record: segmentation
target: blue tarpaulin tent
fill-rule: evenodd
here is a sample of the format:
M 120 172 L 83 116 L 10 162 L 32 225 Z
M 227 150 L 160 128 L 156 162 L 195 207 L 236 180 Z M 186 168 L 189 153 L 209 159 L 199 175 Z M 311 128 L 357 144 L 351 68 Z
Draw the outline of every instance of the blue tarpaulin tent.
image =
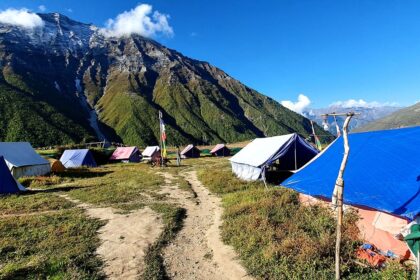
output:
M 71 168 L 84 166 L 91 167 L 96 167 L 97 165 L 95 161 L 91 152 L 87 149 L 79 149 L 75 150 L 65 150 L 63 154 L 60 159 L 60 160 L 66 168 Z
M 9 170 L 3 157 L 4 156 L 0 156 L 0 195 L 5 194 L 13 194 L 18 193 L 25 190 L 25 188 L 18 183 L 14 178 Z
M 349 134 L 350 153 L 344 176 L 344 203 L 357 206 L 364 206 L 406 218 L 413 219 L 420 211 L 420 126 L 408 128 Z M 317 197 L 331 198 L 344 150 L 342 137 L 340 137 L 306 166 L 282 183 L 283 186 L 294 189 L 299 192 Z

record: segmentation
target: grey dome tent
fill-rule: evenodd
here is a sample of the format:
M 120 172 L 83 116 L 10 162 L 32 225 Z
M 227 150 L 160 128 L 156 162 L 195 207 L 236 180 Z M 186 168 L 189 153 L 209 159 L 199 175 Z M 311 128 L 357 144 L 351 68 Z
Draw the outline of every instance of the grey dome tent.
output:
M 254 140 L 246 146 L 234 156 L 230 160 L 233 172 L 240 178 L 246 180 L 253 180 L 262 179 L 265 170 L 277 161 L 280 163 L 276 165 L 276 170 L 287 171 L 297 170 L 318 154 L 318 150 L 313 147 L 303 138 L 296 133 L 291 134 L 264 138 L 258 138 Z

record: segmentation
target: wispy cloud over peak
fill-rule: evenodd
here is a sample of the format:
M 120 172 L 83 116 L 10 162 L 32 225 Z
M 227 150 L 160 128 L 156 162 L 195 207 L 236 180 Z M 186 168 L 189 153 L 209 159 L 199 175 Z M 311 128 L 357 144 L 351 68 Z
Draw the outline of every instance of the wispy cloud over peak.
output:
M 13 25 L 29 29 L 33 29 L 34 28 L 43 26 L 44 24 L 43 20 L 36 14 L 31 12 L 27 9 L 23 8 L 19 9 L 10 8 L 5 10 L 0 11 L 0 23 L 6 24 Z
M 102 31 L 105 36 L 114 37 L 121 37 L 128 36 L 132 34 L 137 34 L 146 37 L 153 37 L 160 34 L 170 37 L 174 34 L 172 27 L 169 25 L 169 21 L 170 16 L 163 14 L 158 11 L 153 11 L 153 6 L 146 4 L 141 4 L 131 10 L 121 13 L 114 19 L 108 19 L 106 26 Z
M 337 101 L 329 105 L 332 107 L 352 108 L 354 107 L 365 108 L 373 108 L 387 106 L 398 106 L 398 103 L 392 102 L 387 102 L 383 103 L 375 101 L 369 102 L 366 101 L 362 99 L 357 99 L 359 100 L 353 99 L 348 99 L 350 100 L 341 101 Z
M 38 5 L 38 10 L 42 12 L 45 12 L 47 9 L 45 5 L 40 5 L 39 7 Z
M 298 98 L 299 99 L 295 102 L 288 100 L 281 101 L 281 105 L 297 113 L 302 114 L 307 107 L 311 104 L 311 102 L 309 98 L 303 94 L 299 94 Z

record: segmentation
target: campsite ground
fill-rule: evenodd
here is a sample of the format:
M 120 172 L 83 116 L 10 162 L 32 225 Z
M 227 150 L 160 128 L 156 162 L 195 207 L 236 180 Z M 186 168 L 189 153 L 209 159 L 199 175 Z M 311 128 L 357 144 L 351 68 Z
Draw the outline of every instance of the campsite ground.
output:
M 333 279 L 334 229 L 334 219 L 327 209 L 315 206 L 307 207 L 300 204 L 296 193 L 280 187 L 267 189 L 261 183 L 246 183 L 232 177 L 227 158 L 201 158 L 183 161 L 182 167 L 152 168 L 145 164 L 113 164 L 91 169 L 80 169 L 46 177 L 30 178 L 21 181 L 33 191 L 23 195 L 0 198 L 0 279 L 32 279 L 48 277 L 58 279 L 100 279 L 106 276 L 116 279 L 166 279 L 243 279 L 252 277 L 258 279 Z M 414 274 L 395 263 L 380 271 L 370 269 L 354 263 L 354 250 L 359 243 L 354 215 L 347 215 L 343 246 L 343 275 L 349 279 L 414 279 Z M 233 266 L 236 272 L 232 275 L 227 274 Z

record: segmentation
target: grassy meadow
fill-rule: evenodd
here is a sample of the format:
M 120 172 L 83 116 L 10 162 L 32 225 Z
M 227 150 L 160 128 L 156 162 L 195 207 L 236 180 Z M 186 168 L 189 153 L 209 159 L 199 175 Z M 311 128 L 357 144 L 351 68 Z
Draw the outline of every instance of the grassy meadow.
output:
M 124 213 L 147 206 L 162 215 L 164 223 L 164 230 L 158 241 L 148 252 L 146 261 L 147 267 L 143 279 L 157 279 L 164 275 L 163 264 L 160 255 L 161 250 L 180 228 L 185 212 L 176 205 L 165 202 L 165 197 L 156 193 L 164 179 L 146 164 L 111 164 L 100 167 L 89 169 L 85 168 L 70 170 L 63 173 L 47 176 L 24 178 L 19 181 L 31 191 L 21 195 L 13 195 L 0 198 L 0 279 L 101 279 L 105 276 L 101 273 L 102 261 L 94 252 L 99 245 L 97 231 L 105 222 L 87 217 L 84 212 L 73 203 L 59 196 L 65 194 L 72 198 L 100 207 L 112 207 Z
M 162 256 L 162 250 L 175 236 L 182 226 L 186 213 L 182 207 L 158 193 L 165 179 L 157 173 L 163 171 L 172 174 L 180 188 L 193 192 L 190 185 L 182 176 L 184 171 L 197 170 L 202 183 L 212 192 L 221 196 L 224 208 L 222 236 L 224 242 L 233 246 L 250 275 L 258 279 L 333 279 L 334 273 L 335 223 L 332 213 L 327 209 L 315 206 L 307 207 L 300 204 L 296 192 L 280 187 L 267 189 L 259 182 L 249 183 L 238 180 L 231 173 L 227 158 L 205 158 L 184 160 L 181 167 L 170 166 L 164 169 L 152 168 L 146 164 L 108 164 L 97 168 L 68 170 L 64 173 L 41 177 L 20 179 L 21 183 L 31 190 L 27 194 L 0 197 L 0 279 L 104 279 L 102 271 L 103 261 L 94 253 L 100 243 L 97 232 L 106 222 L 90 218 L 73 203 L 59 196 L 65 194 L 72 198 L 100 207 L 112 207 L 126 213 L 147 206 L 161 215 L 164 225 L 163 233 L 147 252 L 145 261 L 146 267 L 141 279 L 166 279 Z M 343 274 L 346 279 L 414 279 L 414 273 L 394 263 L 379 271 L 355 264 L 354 250 L 362 242 L 357 238 L 356 215 L 348 214 L 345 220 L 343 247 Z
M 305 206 L 300 204 L 297 192 L 281 187 L 270 186 L 267 190 L 262 182 L 244 182 L 233 176 L 227 160 L 208 159 L 200 160 L 199 177 L 200 181 L 214 193 L 220 194 L 225 212 L 223 218 L 222 237 L 224 242 L 234 247 L 249 273 L 258 279 L 334 279 L 335 228 L 336 223 L 332 212 L 328 209 L 317 206 Z M 377 270 L 361 266 L 355 262 L 355 249 L 363 243 L 358 238 L 358 230 L 356 225 L 357 217 L 354 213 L 349 213 L 345 216 L 342 249 L 342 274 L 345 279 L 416 279 L 413 271 L 403 268 L 400 264 L 391 262 L 385 269 Z

